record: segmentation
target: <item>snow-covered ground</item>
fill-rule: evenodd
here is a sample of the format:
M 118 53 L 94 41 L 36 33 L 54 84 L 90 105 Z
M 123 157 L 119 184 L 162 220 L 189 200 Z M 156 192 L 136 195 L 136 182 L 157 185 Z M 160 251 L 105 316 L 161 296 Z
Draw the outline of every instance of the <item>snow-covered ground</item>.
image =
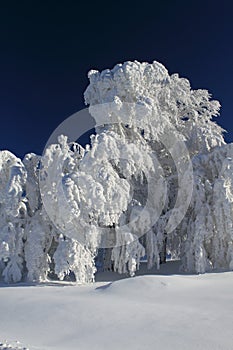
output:
M 96 284 L 81 286 L 77 286 L 70 283 L 64 283 L 37 285 L 0 286 L 0 294 L 0 350 L 10 349 L 50 350 L 54 349 L 71 350 L 102 350 L 106 349 L 117 350 L 121 349 L 146 350 L 166 349 L 181 350 L 233 350 L 233 273 L 229 272 L 216 273 L 201 275 L 183 275 L 173 274 L 177 269 L 177 263 L 171 262 L 162 267 L 160 274 L 152 275 L 143 275 L 132 278 L 127 278 L 116 281 L 116 274 L 98 274 Z

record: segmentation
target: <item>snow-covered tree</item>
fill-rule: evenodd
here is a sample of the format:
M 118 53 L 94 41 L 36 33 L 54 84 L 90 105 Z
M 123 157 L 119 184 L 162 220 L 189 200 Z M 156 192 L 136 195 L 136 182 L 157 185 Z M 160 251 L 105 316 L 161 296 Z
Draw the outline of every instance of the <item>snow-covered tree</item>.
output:
M 195 156 L 193 161 L 195 178 L 193 196 L 189 212 L 182 224 L 182 232 L 184 244 L 182 255 L 184 269 L 189 271 L 204 272 L 216 268 L 222 268 L 233 269 L 233 196 L 232 190 L 233 178 L 233 166 L 232 162 L 233 152 L 232 144 L 228 144 L 214 149 L 208 154 Z
M 73 272 L 77 281 L 83 283 L 93 281 L 96 269 L 94 263 L 94 259 L 96 246 L 93 243 L 94 232 L 90 237 L 91 239 L 90 244 L 86 245 L 80 243 L 85 226 L 85 222 L 80 215 L 80 208 L 76 196 L 79 198 L 79 189 L 74 187 L 71 174 L 79 167 L 79 162 L 83 155 L 84 151 L 81 146 L 74 144 L 70 146 L 67 142 L 67 137 L 60 136 L 59 140 L 59 144 L 49 146 L 44 155 L 41 163 L 40 180 L 40 184 L 44 207 L 49 217 L 52 221 L 56 230 L 60 233 L 57 242 L 58 245 L 54 254 L 53 259 L 55 266 L 55 272 L 59 279 L 63 279 L 67 273 Z
M 1 274 L 6 282 L 17 282 L 21 280 L 23 276 L 23 271 L 24 253 L 23 249 L 24 235 L 24 220 L 26 213 L 26 207 L 24 199 L 24 188 L 26 180 L 26 172 L 21 160 L 8 151 L 1 151 L 0 154 L 0 258 L 1 262 L 0 269 Z
M 75 240 L 81 241 L 87 250 L 86 255 L 90 255 L 90 265 L 99 246 L 112 247 L 116 241 L 117 246 L 114 252 L 116 257 L 118 246 L 122 245 L 124 233 L 117 230 L 122 220 L 126 220 L 126 214 L 130 214 L 132 192 L 128 179 L 134 176 L 142 175 L 143 166 L 145 171 L 154 170 L 153 163 L 148 153 L 146 164 L 146 158 L 141 156 L 141 152 L 134 143 L 126 144 L 113 130 L 96 135 L 92 139 L 92 147 L 84 152 L 79 149 L 77 158 L 77 151 L 70 148 L 65 137 L 59 137 L 60 145 L 53 145 L 47 149 L 42 160 L 41 179 L 42 194 L 47 213 L 60 231 L 66 236 L 73 239 L 73 245 Z M 144 250 L 139 241 L 135 246 L 134 250 L 139 260 L 144 254 Z M 127 232 L 124 245 L 128 245 L 130 236 L 130 241 L 139 240 L 132 232 Z M 60 244 L 66 247 L 70 245 L 70 241 L 62 240 Z M 135 265 L 129 262 L 129 269 L 131 274 L 135 269 Z M 125 270 L 114 261 L 115 269 Z M 128 159 L 124 159 L 124 155 L 128 153 L 132 154 Z M 141 161 L 140 175 L 137 168 Z M 108 151 L 112 151 L 109 159 Z M 124 165 L 118 163 L 123 160 Z M 125 260 L 124 256 L 119 262 Z
M 180 222 L 183 203 L 187 203 L 192 189 L 192 172 L 188 158 L 192 159 L 195 155 L 208 154 L 216 147 L 220 147 L 225 144 L 222 134 L 222 129 L 211 119 L 218 115 L 220 106 L 218 101 L 213 101 L 207 90 L 192 90 L 189 81 L 174 74 L 170 76 L 164 66 L 157 62 L 150 64 L 135 61 L 117 65 L 111 70 L 106 70 L 102 72 L 94 71 L 89 72 L 90 84 L 85 93 L 85 102 L 90 105 L 89 110 L 96 120 L 98 125 L 102 125 L 97 128 L 97 133 L 104 133 L 107 137 L 109 130 L 113 130 L 124 142 L 147 146 L 147 153 L 154 152 L 164 172 L 164 177 L 167 183 L 167 197 L 160 218 L 151 227 L 142 241 L 148 257 L 148 267 L 151 267 L 164 259 L 166 242 L 168 238 L 169 247 L 176 255 L 185 250 L 184 245 L 189 246 L 184 235 L 179 232 L 179 227 L 167 238 L 167 230 L 173 226 L 174 230 Z M 137 188 L 137 203 L 132 206 L 132 212 L 145 206 L 147 182 L 145 178 L 140 184 L 133 181 L 133 173 L 127 179 L 130 184 Z M 156 201 L 161 204 L 161 197 L 154 193 Z M 196 191 L 197 182 L 195 182 L 193 197 L 197 196 Z M 143 225 L 141 221 L 137 228 L 138 233 Z M 182 186 L 182 194 L 177 189 Z M 200 271 L 196 265 L 193 270 Z M 124 166 L 118 170 L 122 173 Z M 196 203 L 198 209 L 201 203 Z M 199 242 L 197 249 L 201 249 Z M 199 223 L 198 230 L 202 229 Z M 192 234 L 196 237 L 195 230 Z M 151 207 L 155 210 L 155 204 Z
M 213 120 L 219 113 L 220 103 L 213 100 L 207 90 L 192 90 L 189 81 L 174 74 L 170 75 L 164 66 L 158 62 L 142 63 L 135 61 L 117 65 L 111 70 L 89 72 L 90 83 L 84 94 L 86 104 L 96 121 L 96 134 L 91 136 L 91 144 L 83 147 L 61 135 L 57 143 L 49 146 L 41 157 L 31 153 L 26 155 L 22 162 L 8 151 L 0 151 L 0 274 L 6 282 L 23 280 L 44 281 L 49 278 L 63 279 L 72 275 L 78 283 L 92 282 L 96 271 L 95 260 L 102 259 L 103 267 L 133 276 L 139 267 L 141 258 L 146 255 L 148 267 L 158 266 L 166 260 L 166 250 L 182 260 L 183 269 L 200 273 L 216 268 L 233 269 L 233 179 L 232 170 L 233 148 L 225 143 L 222 135 L 223 131 Z

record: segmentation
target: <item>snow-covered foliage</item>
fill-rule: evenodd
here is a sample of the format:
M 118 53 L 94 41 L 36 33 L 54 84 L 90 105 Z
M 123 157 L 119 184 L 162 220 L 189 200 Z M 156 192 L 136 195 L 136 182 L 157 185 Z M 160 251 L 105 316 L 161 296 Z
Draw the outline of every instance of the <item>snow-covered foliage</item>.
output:
M 145 256 L 145 250 L 136 237 L 130 232 L 126 232 L 119 229 L 116 232 L 116 245 L 112 251 L 112 257 L 111 257 L 114 262 L 114 269 L 120 273 L 125 273 L 128 271 L 130 272 L 130 276 L 134 276 L 135 272 L 138 268 L 140 263 L 140 259 Z
M 109 123 L 113 118 L 112 107 L 109 111 L 109 103 L 117 106 L 117 118 L 121 123 L 126 121 L 122 118 L 127 118 L 128 125 L 137 127 L 139 129 L 144 130 L 144 138 L 149 141 L 157 140 L 161 140 L 161 136 L 170 124 L 176 128 L 185 138 L 188 144 L 189 152 L 192 154 L 208 151 L 213 147 L 224 144 L 221 127 L 212 121 L 212 117 L 218 115 L 220 106 L 218 101 L 210 100 L 211 95 L 205 90 L 200 89 L 196 90 L 191 89 L 189 81 L 184 78 L 180 78 L 178 74 L 173 74 L 169 76 L 168 72 L 163 65 L 155 61 L 151 64 L 134 61 L 116 65 L 112 70 L 107 69 L 101 72 L 91 70 L 89 73 L 90 84 L 84 94 L 86 103 L 90 105 L 91 112 L 100 123 L 103 116 L 96 115 L 95 106 L 106 104 L 106 114 L 109 118 Z M 135 113 L 135 103 L 136 105 L 137 113 Z
M 88 249 L 83 246 L 76 240 L 68 238 L 61 237 L 60 238 L 58 247 L 56 251 L 53 256 L 55 264 L 55 272 L 60 280 L 64 279 L 65 276 L 69 276 L 70 273 L 73 272 L 75 276 L 76 282 L 83 283 L 94 282 L 94 274 L 96 270 L 94 266 L 94 257 Z
M 233 269 L 233 179 L 232 170 L 233 148 L 225 143 L 222 135 L 223 131 L 212 119 L 219 114 L 220 102 L 212 100 L 207 90 L 192 90 L 189 81 L 175 74 L 169 75 L 165 67 L 158 62 L 142 63 L 135 61 L 117 65 L 111 70 L 89 72 L 90 83 L 85 92 L 85 101 L 96 122 L 96 134 L 91 137 L 91 144 L 84 148 L 76 143 L 70 143 L 65 135 L 60 135 L 57 144 L 49 145 L 41 157 L 31 153 L 26 155 L 22 161 L 7 151 L 0 152 L 0 273 L 5 282 L 16 282 L 24 279 L 42 281 L 51 278 L 63 279 L 71 275 L 80 283 L 92 282 L 96 271 L 95 260 L 99 261 L 103 267 L 133 276 L 139 267 L 141 258 L 146 256 L 148 268 L 159 265 L 166 260 L 166 250 L 176 257 L 182 257 L 183 269 L 200 273 L 215 268 Z
M 198 155 L 193 159 L 195 179 L 194 183 L 195 185 L 190 211 L 182 224 L 182 230 L 185 237 L 185 248 L 183 252 L 183 268 L 189 271 L 196 271 L 202 273 L 213 268 L 222 268 L 233 269 L 233 182 L 233 166 L 232 162 L 233 156 L 233 144 L 227 144 L 220 148 L 216 148 L 207 155 Z

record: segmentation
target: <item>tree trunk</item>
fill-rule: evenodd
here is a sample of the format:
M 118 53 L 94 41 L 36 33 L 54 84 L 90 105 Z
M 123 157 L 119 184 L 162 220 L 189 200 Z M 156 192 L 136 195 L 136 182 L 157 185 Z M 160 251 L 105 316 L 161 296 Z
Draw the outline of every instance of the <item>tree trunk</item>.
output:
M 167 238 L 167 234 L 163 235 L 165 236 L 164 238 L 162 252 L 160 254 L 160 264 L 166 263 L 166 257 L 167 253 L 166 255 Z

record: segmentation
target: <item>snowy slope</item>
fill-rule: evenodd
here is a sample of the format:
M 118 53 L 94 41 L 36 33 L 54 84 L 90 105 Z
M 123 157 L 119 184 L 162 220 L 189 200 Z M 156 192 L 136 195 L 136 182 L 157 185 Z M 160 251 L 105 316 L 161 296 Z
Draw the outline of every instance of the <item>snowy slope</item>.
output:
M 0 288 L 0 342 L 7 340 L 11 343 L 17 340 L 23 345 L 15 346 L 14 349 L 28 348 L 32 350 L 50 350 L 54 349 L 71 350 L 98 350 L 106 349 L 117 350 L 121 349 L 134 350 L 160 349 L 187 350 L 233 350 L 233 273 L 225 272 L 216 274 L 192 275 L 148 275 L 111 282 L 98 282 L 92 285 L 82 286 L 61 283 L 56 285 L 30 286 L 9 286 Z M 0 346 L 0 350 L 5 348 Z

